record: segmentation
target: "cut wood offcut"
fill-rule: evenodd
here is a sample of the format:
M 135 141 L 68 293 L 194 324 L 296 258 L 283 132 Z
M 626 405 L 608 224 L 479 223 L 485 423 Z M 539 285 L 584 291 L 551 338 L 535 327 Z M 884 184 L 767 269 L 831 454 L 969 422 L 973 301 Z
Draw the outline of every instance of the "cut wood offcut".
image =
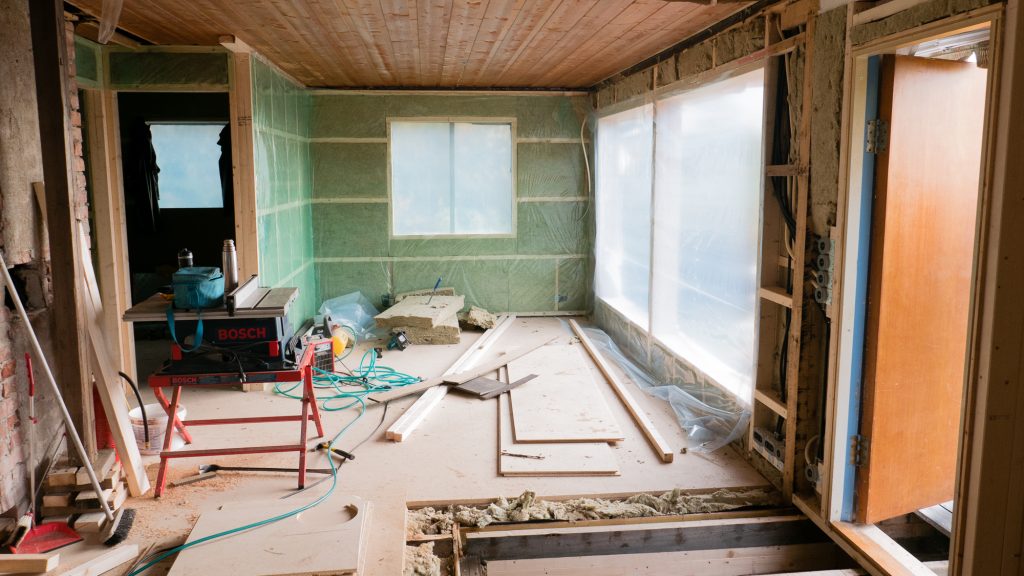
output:
M 408 438 L 415 429 L 440 402 L 448 391 L 448 386 L 436 386 L 429 389 L 386 430 L 385 437 L 389 440 L 401 442 Z M 465 351 L 452 365 L 447 372 L 451 373 L 462 369 L 471 367 L 490 347 L 514 321 L 515 315 L 504 315 L 495 327 L 486 331 L 475 344 Z
M 578 345 L 550 345 L 541 348 L 508 364 L 509 380 L 514 381 L 531 374 L 537 374 L 536 378 L 510 391 L 515 443 L 547 442 L 618 442 L 625 438 L 605 400 Z
M 586 443 L 562 443 L 522 444 L 514 443 L 509 395 L 503 394 L 498 397 L 498 473 L 503 476 L 619 476 L 619 468 L 612 448 L 606 442 Z

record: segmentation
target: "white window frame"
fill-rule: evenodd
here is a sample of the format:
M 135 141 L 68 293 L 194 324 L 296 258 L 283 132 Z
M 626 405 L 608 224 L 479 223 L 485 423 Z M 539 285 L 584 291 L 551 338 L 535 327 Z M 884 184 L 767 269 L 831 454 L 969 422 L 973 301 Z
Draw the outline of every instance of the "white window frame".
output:
M 518 152 L 517 119 L 513 117 L 438 116 L 418 116 L 414 117 L 386 117 L 387 143 L 387 181 L 388 215 L 388 230 L 389 238 L 399 240 L 438 239 L 508 238 L 516 238 L 518 227 L 518 198 L 517 191 L 518 171 L 517 160 Z M 412 123 L 416 122 L 424 123 L 464 123 L 510 125 L 511 149 L 511 230 L 507 233 L 471 234 L 449 233 L 418 235 L 395 235 L 394 224 L 394 211 L 392 161 L 392 123 Z

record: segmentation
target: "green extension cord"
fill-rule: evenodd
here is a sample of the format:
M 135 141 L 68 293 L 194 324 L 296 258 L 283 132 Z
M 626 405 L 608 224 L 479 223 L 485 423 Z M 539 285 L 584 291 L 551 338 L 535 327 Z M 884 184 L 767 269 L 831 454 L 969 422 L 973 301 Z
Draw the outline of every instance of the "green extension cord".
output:
M 314 393 L 325 390 L 332 392 L 327 395 L 317 395 L 316 400 L 320 403 L 321 409 L 328 412 L 344 410 L 354 406 L 370 394 L 413 384 L 421 380 L 417 377 L 399 372 L 387 366 L 377 365 L 375 351 L 371 349 L 364 353 L 355 372 L 349 375 L 333 373 L 314 368 L 315 374 L 313 378 Z M 276 384 L 273 391 L 277 394 L 301 401 L 301 394 L 294 392 L 301 387 L 302 383 L 295 383 L 286 385 Z M 347 402 L 339 406 L 338 402 Z
M 371 348 L 362 357 L 357 371 L 350 375 L 335 374 L 314 368 L 319 374 L 314 377 L 314 390 L 332 390 L 332 394 L 316 398 L 324 411 L 339 411 L 355 406 L 359 406 L 359 413 L 332 438 L 328 446 L 327 455 L 337 441 L 366 413 L 365 397 L 371 393 L 409 385 L 421 381 L 416 377 L 399 372 L 389 367 L 376 365 L 376 352 Z M 167 558 L 191 547 L 213 540 L 268 525 L 294 516 L 320 504 L 330 497 L 337 487 L 337 468 L 332 457 L 327 457 L 332 473 L 332 484 L 324 494 L 308 504 L 277 516 L 207 536 L 162 552 L 131 572 L 126 576 L 137 576 Z M 279 384 L 275 386 L 275 394 L 301 400 L 301 396 L 293 393 L 302 383 L 297 383 L 285 388 Z M 342 406 L 331 405 L 341 401 L 348 401 Z M 342 385 L 355 389 L 343 390 Z

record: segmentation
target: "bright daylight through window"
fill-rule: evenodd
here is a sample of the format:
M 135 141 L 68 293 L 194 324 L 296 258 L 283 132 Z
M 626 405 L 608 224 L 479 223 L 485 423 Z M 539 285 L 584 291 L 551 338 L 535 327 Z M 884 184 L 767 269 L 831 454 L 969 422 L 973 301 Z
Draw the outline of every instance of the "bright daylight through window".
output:
M 453 235 L 500 235 L 513 233 L 513 138 L 512 123 L 391 121 L 390 126 L 390 154 L 392 217 L 392 231 L 395 236 Z

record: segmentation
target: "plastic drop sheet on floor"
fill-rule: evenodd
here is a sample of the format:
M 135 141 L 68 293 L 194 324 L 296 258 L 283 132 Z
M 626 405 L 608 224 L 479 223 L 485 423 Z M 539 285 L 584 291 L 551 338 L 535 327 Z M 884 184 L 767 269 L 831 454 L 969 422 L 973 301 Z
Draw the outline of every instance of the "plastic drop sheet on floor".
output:
M 742 437 L 747 429 L 750 417 L 750 410 L 740 405 L 726 392 L 706 386 L 699 390 L 688 390 L 685 384 L 660 381 L 649 372 L 627 357 L 606 332 L 595 328 L 584 328 L 585 332 L 605 358 L 617 364 L 637 386 L 646 393 L 669 403 L 673 410 L 680 426 L 686 431 L 697 451 L 712 452 Z

